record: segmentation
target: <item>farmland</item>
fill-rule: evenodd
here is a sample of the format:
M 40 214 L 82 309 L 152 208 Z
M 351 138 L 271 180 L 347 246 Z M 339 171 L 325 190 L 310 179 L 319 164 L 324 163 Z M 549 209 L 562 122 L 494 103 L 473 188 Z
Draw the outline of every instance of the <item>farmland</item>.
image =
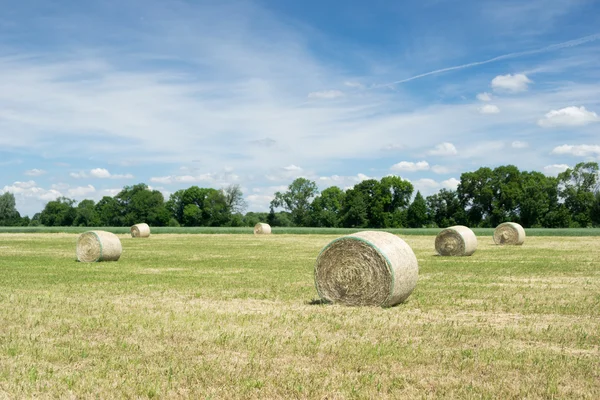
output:
M 600 248 L 597 236 L 554 236 L 528 235 L 524 247 L 496 247 L 488 231 L 479 231 L 479 248 L 471 258 L 445 258 L 433 254 L 434 230 L 416 235 L 398 233 L 415 250 L 420 266 L 419 284 L 405 303 L 391 308 L 353 308 L 319 303 L 313 281 L 314 261 L 321 248 L 342 232 L 276 232 L 271 236 L 163 232 L 146 239 L 132 239 L 125 231 L 118 231 L 124 250 L 119 262 L 84 264 L 75 261 L 76 231 L 51 233 L 0 233 L 0 398 L 62 397 L 91 398 L 421 398 L 600 398 Z

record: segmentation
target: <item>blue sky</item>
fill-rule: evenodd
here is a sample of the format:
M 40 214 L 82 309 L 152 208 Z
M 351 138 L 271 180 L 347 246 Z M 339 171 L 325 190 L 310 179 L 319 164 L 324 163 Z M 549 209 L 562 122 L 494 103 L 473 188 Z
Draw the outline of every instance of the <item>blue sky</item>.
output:
M 231 184 L 241 184 L 251 211 L 266 211 L 275 191 L 283 190 L 299 175 L 316 181 L 321 189 L 334 185 L 345 189 L 365 179 L 395 174 L 409 180 L 425 195 L 456 186 L 462 172 L 508 164 L 553 175 L 580 161 L 600 160 L 600 2 L 591 0 L 472 1 L 428 0 L 409 2 L 374 0 L 367 2 L 262 0 L 180 1 L 137 0 L 69 1 L 26 0 L 4 8 L 0 16 L 0 192 L 13 192 L 21 215 L 32 215 L 59 195 L 79 200 L 117 194 L 124 186 L 144 182 L 166 195 L 193 185 L 218 188 Z

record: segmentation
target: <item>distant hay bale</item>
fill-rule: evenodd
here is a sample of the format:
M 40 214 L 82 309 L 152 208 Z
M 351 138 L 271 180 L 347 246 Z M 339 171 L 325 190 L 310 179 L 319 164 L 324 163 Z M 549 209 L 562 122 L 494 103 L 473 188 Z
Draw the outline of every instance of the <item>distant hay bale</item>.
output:
M 131 232 L 131 236 L 134 238 L 140 237 L 141 238 L 146 238 L 150 236 L 150 228 L 148 224 L 144 223 L 140 223 L 132 226 L 131 226 L 130 230 Z
M 315 283 L 319 296 L 325 301 L 351 306 L 379 306 L 386 307 L 398 304 L 406 300 L 415 288 L 418 278 L 418 264 L 416 256 L 411 248 L 405 241 L 390 233 L 375 231 L 364 231 L 336 239 L 329 243 L 321 252 L 317 258 L 315 266 Z
M 506 222 L 497 226 L 494 232 L 493 238 L 496 245 L 522 245 L 524 242 L 526 234 L 524 228 L 520 224 L 512 222 Z
M 117 261 L 120 257 L 122 252 L 122 248 L 120 240 L 115 234 L 104 231 L 88 231 L 80 235 L 77 242 L 76 253 L 77 251 L 77 260 L 81 262 Z
M 269 224 L 263 223 L 257 223 L 254 227 L 254 234 L 271 234 L 271 228 Z
M 435 248 L 438 254 L 444 256 L 470 256 L 477 250 L 477 239 L 473 231 L 468 227 L 460 225 L 455 225 L 442 230 L 436 237 L 435 242 Z

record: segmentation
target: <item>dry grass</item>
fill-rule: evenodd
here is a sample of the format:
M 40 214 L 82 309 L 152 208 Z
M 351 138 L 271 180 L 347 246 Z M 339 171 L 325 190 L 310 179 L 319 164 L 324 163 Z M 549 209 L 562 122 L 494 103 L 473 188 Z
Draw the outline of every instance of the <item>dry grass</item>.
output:
M 495 246 L 491 237 L 480 238 L 477 252 L 471 257 L 450 258 L 435 256 L 434 236 L 403 237 L 414 250 L 420 263 L 420 283 L 406 302 L 394 308 L 356 308 L 317 304 L 313 278 L 314 261 L 321 248 L 335 237 L 323 235 L 276 235 L 260 237 L 237 235 L 154 235 L 142 242 L 120 234 L 124 252 L 118 263 L 83 264 L 74 261 L 75 234 L 0 234 L 0 398 L 223 398 L 230 399 L 307 398 L 315 399 L 396 398 L 600 398 L 600 249 L 595 238 L 529 238 L 523 247 Z

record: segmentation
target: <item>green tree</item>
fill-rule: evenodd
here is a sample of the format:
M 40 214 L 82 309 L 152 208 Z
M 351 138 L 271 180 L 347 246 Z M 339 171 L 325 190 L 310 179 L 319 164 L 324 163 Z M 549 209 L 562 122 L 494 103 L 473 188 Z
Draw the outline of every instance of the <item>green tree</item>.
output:
M 364 228 L 368 226 L 369 222 L 367 206 L 363 193 L 357 190 L 349 189 L 346 192 L 340 217 L 341 222 L 344 227 L 355 228 Z
M 428 222 L 427 205 L 425 200 L 418 190 L 413 201 L 410 205 L 407 210 L 407 223 L 408 227 L 413 228 L 420 228 L 426 225 Z
M 153 226 L 166 226 L 170 217 L 164 203 L 164 198 L 161 192 L 157 190 L 150 190 L 146 184 L 142 183 L 132 186 L 125 186 L 120 193 L 115 196 L 121 208 L 123 217 L 123 222 L 126 227 L 141 222 L 145 222 Z
M 244 199 L 242 190 L 239 184 L 233 184 L 221 189 L 221 192 L 224 198 L 226 207 L 229 212 L 233 214 L 236 213 L 240 213 L 244 212 L 247 207 L 247 203 Z
M 599 167 L 597 162 L 580 162 L 572 169 L 570 168 L 558 175 L 559 187 L 559 194 L 570 213 L 573 222 L 573 226 L 586 227 L 592 225 L 592 210 L 595 197 L 594 193 L 598 191 L 598 177 Z
M 78 226 L 87 226 L 87 227 L 100 225 L 100 219 L 96 210 L 95 204 L 93 200 L 85 199 L 78 204 L 76 208 L 76 214 L 73 225 Z
M 456 191 L 445 189 L 441 189 L 438 193 L 427 197 L 426 202 L 429 222 L 430 220 L 438 227 L 443 228 L 466 223 L 466 214 L 461 202 Z
M 10 192 L 4 192 L 0 197 L 0 226 L 14 226 L 21 225 L 21 218 L 19 213 L 16 208 L 16 203 L 14 195 Z
M 125 226 L 123 215 L 124 213 L 121 204 L 113 197 L 109 196 L 105 196 L 95 205 L 96 213 L 99 219 L 99 226 Z
M 541 173 L 533 171 L 529 172 L 525 171 L 521 173 L 521 195 L 518 201 L 519 219 L 520 224 L 524 227 L 540 227 L 549 225 L 560 224 L 557 220 L 550 223 L 550 219 L 555 219 L 560 215 L 556 213 L 559 205 L 558 200 L 558 180 L 553 177 L 548 177 Z
M 200 188 L 197 186 L 193 186 L 187 189 L 178 191 L 172 194 L 166 205 L 166 209 L 170 209 L 171 215 L 175 216 L 180 224 L 186 226 L 223 226 L 227 225 L 231 217 L 231 213 L 227 206 L 226 199 L 222 191 L 211 188 Z
M 277 192 L 275 193 L 275 197 L 271 202 L 271 207 L 276 208 L 281 207 L 290 212 L 294 224 L 298 226 L 306 226 L 310 225 L 310 216 L 309 212 L 312 199 L 317 195 L 318 191 L 316 183 L 305 178 L 296 178 L 288 187 L 288 189 L 285 193 Z
M 314 198 L 310 207 L 311 223 L 312 226 L 321 227 L 336 227 L 340 226 L 340 216 L 344 200 L 345 194 L 341 189 L 336 186 L 332 186 L 322 191 L 320 195 Z
M 40 222 L 45 226 L 72 226 L 76 216 L 76 211 L 73 205 L 74 205 L 75 201 L 64 197 L 60 197 L 55 200 L 48 202 L 41 213 L 40 218 Z

